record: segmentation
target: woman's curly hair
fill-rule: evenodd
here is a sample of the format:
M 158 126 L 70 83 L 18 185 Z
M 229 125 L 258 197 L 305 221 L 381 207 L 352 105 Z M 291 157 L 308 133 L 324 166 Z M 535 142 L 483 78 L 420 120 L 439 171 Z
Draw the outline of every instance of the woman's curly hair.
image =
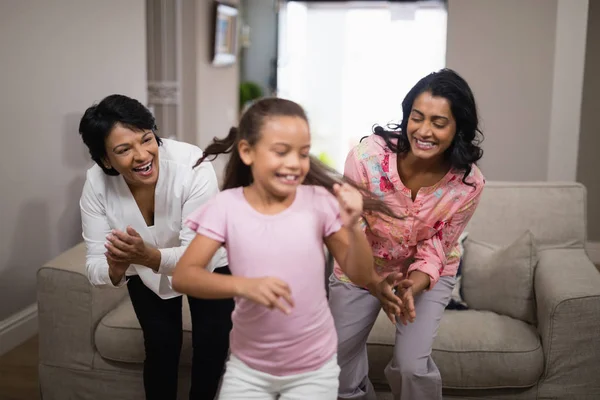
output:
M 483 135 L 479 127 L 479 119 L 475 100 L 472 92 L 466 81 L 454 71 L 450 69 L 443 69 L 437 72 L 432 73 L 423 78 L 408 92 L 402 103 L 403 118 L 400 124 L 388 124 L 386 129 L 378 125 L 374 126 L 373 133 L 383 138 L 390 149 L 399 154 L 407 153 L 410 149 L 410 144 L 406 132 L 414 101 L 421 93 L 428 92 L 435 97 L 442 97 L 449 101 L 452 114 L 456 122 L 456 133 L 451 145 L 446 151 L 445 155 L 452 167 L 464 172 L 462 182 L 471 186 L 466 180 L 471 172 L 472 166 L 483 156 L 483 151 L 480 145 L 483 139 Z

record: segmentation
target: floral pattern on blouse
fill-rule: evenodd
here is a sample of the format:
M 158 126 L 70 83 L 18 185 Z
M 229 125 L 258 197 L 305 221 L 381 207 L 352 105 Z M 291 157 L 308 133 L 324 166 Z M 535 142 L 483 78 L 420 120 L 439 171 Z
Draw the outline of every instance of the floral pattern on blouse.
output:
M 393 272 L 402 272 L 406 276 L 415 269 L 428 274 L 431 279 L 430 288 L 434 286 L 441 276 L 455 276 L 457 271 L 461 256 L 458 240 L 476 209 L 486 180 L 475 164 L 466 180 L 472 187 L 462 182 L 464 171 L 452 169 L 434 186 L 420 188 L 413 202 L 410 189 L 406 188 L 402 182 L 396 168 L 397 155 L 388 148 L 382 138 L 372 134 L 352 149 L 346 160 L 344 174 L 355 182 L 364 186 L 381 199 L 397 214 L 406 216 L 402 221 L 381 215 L 364 215 L 363 225 L 374 255 L 374 262 L 377 273 L 383 276 Z M 337 263 L 333 271 L 340 280 L 350 282 L 343 272 Z

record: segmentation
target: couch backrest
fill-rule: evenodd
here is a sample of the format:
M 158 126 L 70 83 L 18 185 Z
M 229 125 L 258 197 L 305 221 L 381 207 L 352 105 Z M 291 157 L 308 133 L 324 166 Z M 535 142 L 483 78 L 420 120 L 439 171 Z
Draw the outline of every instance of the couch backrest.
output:
M 511 243 L 528 229 L 532 231 L 541 248 L 556 247 L 567 247 L 580 248 L 585 245 L 586 237 L 586 190 L 584 186 L 578 183 L 546 182 L 491 182 L 487 181 L 480 203 L 466 230 L 471 238 L 498 245 L 505 245 Z

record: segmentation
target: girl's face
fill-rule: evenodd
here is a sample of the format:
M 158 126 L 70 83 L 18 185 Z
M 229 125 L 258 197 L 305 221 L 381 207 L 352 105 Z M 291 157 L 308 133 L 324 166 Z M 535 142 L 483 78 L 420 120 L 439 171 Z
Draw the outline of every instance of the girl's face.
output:
M 430 159 L 441 158 L 443 154 L 451 145 L 456 133 L 456 123 L 450 107 L 450 102 L 446 99 L 442 97 L 435 97 L 429 92 L 422 92 L 415 100 L 411 112 L 407 126 L 407 135 L 412 153 L 418 158 L 432 160 Z
M 245 164 L 251 166 L 254 182 L 274 197 L 285 198 L 295 194 L 296 189 L 304 180 L 309 170 L 309 155 L 311 138 L 307 122 L 299 117 L 277 116 L 266 118 L 262 125 L 257 142 L 252 146 L 245 140 L 240 141 L 239 146 L 240 157 Z
M 158 159 L 159 154 L 158 145 L 153 131 L 134 131 L 117 124 L 113 129 L 105 140 L 106 158 L 103 162 L 107 168 L 111 167 L 121 174 L 127 183 L 134 186 L 147 185 L 153 185 L 157 183 L 159 166 Z

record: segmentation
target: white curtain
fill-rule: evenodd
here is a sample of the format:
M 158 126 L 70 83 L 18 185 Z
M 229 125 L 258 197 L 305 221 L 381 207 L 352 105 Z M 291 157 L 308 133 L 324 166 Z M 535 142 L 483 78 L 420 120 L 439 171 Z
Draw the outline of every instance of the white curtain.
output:
M 442 3 L 430 2 L 392 4 L 381 2 L 335 4 L 331 3 L 313 4 L 290 2 L 280 11 L 278 81 L 278 95 L 298 102 L 307 110 L 313 138 L 313 154 L 322 156 L 341 172 L 348 151 L 362 137 L 370 134 L 372 125 L 399 121 L 401 117 L 401 102 L 408 90 L 423 76 L 445 66 L 447 10 Z

